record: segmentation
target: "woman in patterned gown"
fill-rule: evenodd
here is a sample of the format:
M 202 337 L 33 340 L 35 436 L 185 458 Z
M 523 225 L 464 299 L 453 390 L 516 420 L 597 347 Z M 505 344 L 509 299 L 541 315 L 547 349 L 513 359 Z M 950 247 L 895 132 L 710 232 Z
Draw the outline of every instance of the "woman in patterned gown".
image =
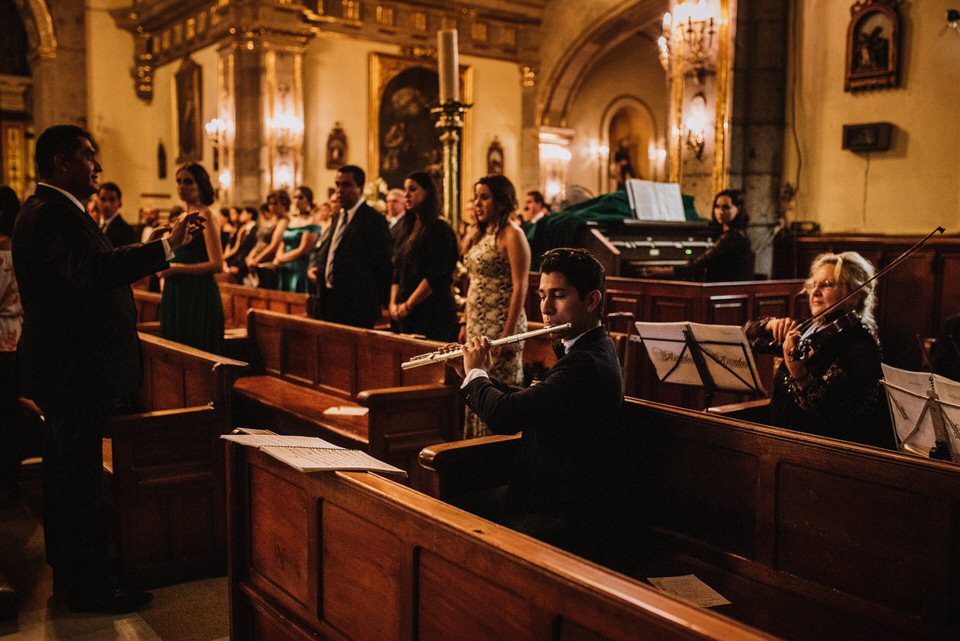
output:
M 214 192 L 207 172 L 199 163 L 191 162 L 180 168 L 176 175 L 178 194 L 185 204 L 187 212 L 199 211 L 205 220 L 203 234 L 199 234 L 188 244 L 177 249 L 168 269 L 158 275 L 164 279 L 160 312 L 160 336 L 212 353 L 223 353 L 224 318 L 220 294 L 214 275 L 222 271 L 223 265 L 219 218 L 208 207 L 214 202 Z
M 480 179 L 475 186 L 474 208 L 477 225 L 467 244 L 464 258 L 470 281 L 465 312 L 466 326 L 460 337 L 462 343 L 473 337 L 485 336 L 492 340 L 527 331 L 527 321 L 524 308 L 530 269 L 530 249 L 522 229 L 510 219 L 517 206 L 515 187 L 503 175 L 491 175 Z M 488 372 L 492 377 L 511 385 L 522 385 L 523 379 L 521 343 L 494 348 L 494 362 Z M 464 429 L 464 438 L 473 438 L 492 434 L 484 423 L 468 409 Z

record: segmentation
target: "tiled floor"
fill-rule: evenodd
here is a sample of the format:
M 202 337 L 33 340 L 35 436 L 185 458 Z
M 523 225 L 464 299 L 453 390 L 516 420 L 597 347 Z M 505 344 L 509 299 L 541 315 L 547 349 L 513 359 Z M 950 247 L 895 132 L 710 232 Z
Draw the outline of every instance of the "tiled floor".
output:
M 19 598 L 19 616 L 15 621 L 0 622 L 0 639 L 6 641 L 226 641 L 228 632 L 228 615 L 227 583 L 224 577 L 203 580 L 151 590 L 154 596 L 153 602 L 139 613 L 117 616 L 72 613 L 58 599 L 50 597 L 52 582 L 51 571 L 43 560 L 43 532 L 40 520 L 40 500 L 39 479 L 28 473 L 21 484 L 21 494 L 18 499 L 0 506 L 0 569 L 17 590 Z

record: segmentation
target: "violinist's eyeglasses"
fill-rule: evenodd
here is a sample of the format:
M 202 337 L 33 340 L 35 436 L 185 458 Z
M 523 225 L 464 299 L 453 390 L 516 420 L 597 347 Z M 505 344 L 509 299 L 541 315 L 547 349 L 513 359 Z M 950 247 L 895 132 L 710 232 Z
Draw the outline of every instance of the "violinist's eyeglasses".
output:
M 804 283 L 803 290 L 807 292 L 811 292 L 818 289 L 823 290 L 831 289 L 837 286 L 836 282 L 829 280 L 825 280 L 821 281 L 808 281 Z

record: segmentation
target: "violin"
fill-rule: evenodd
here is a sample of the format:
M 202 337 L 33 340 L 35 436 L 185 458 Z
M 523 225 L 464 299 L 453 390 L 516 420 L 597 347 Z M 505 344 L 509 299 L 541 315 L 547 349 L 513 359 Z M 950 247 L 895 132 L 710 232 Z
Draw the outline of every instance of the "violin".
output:
M 815 322 L 810 324 L 801 334 L 789 355 L 790 359 L 794 361 L 804 361 L 820 347 L 850 328 L 859 327 L 862 323 L 860 315 L 854 310 L 835 310 L 830 314 L 820 318 Z

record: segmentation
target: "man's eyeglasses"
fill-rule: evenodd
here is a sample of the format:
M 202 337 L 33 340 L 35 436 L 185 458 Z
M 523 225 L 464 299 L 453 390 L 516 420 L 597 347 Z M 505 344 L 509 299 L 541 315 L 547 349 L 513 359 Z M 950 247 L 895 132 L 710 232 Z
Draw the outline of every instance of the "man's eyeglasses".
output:
M 837 283 L 831 280 L 824 280 L 820 281 L 808 281 L 804 283 L 803 288 L 806 292 L 811 292 L 818 289 L 823 290 L 831 289 L 837 286 Z

